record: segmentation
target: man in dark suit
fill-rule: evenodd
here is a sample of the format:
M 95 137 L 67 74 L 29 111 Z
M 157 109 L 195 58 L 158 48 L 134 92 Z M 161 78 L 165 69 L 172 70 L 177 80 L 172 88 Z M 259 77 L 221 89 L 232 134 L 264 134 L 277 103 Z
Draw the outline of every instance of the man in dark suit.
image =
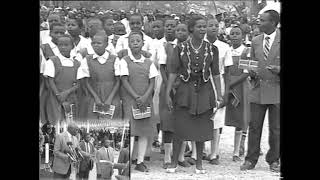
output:
M 74 123 L 69 123 L 69 124 L 66 131 L 62 133 L 57 135 L 56 138 L 54 146 L 54 158 L 53 165 L 52 169 L 54 173 L 54 179 L 69 179 L 71 172 L 72 167 L 72 162 L 67 153 L 72 154 L 72 152 L 69 147 L 68 144 L 73 144 L 71 145 L 73 149 L 79 149 L 83 156 L 87 156 L 85 152 L 81 151 L 79 147 L 79 142 L 76 136 L 78 131 L 78 126 Z
M 91 169 L 93 164 L 92 164 L 95 153 L 95 149 L 92 143 L 90 143 L 90 141 L 91 137 L 89 133 L 84 132 L 83 134 L 84 140 L 85 141 L 81 141 L 79 145 L 82 151 L 84 151 L 90 155 L 90 156 L 85 157 L 80 163 L 79 172 L 79 178 L 84 179 L 88 179 L 89 173 Z
M 258 25 L 262 34 L 254 38 L 252 41 L 251 55 L 252 59 L 258 61 L 258 70 L 250 72 L 251 83 L 252 87 L 249 96 L 251 115 L 249 126 L 248 150 L 244 164 L 239 168 L 242 170 L 254 169 L 259 157 L 261 137 L 265 115 L 268 109 L 269 133 L 269 144 L 270 148 L 266 156 L 266 160 L 270 167 L 271 171 L 280 172 L 280 30 L 276 28 L 280 19 L 279 13 L 273 10 L 269 10 L 261 14 Z

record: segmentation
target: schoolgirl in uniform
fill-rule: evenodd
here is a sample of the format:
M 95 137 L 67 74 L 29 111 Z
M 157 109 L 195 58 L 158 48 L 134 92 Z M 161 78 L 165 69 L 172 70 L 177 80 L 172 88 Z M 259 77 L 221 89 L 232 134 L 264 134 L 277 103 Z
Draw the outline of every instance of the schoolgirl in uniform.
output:
M 238 68 L 239 63 L 239 59 L 247 59 L 247 54 L 249 53 L 248 48 L 243 45 L 243 37 L 242 30 L 237 26 L 230 29 L 230 36 L 232 47 L 231 51 L 233 60 L 233 66 L 229 67 L 230 79 L 230 86 L 228 98 L 228 103 L 226 106 L 226 113 L 225 126 L 231 126 L 235 127 L 234 144 L 233 158 L 232 156 L 233 161 L 241 161 L 239 152 L 240 150 L 240 145 L 242 134 L 242 130 L 247 130 L 248 126 L 249 118 L 249 112 L 248 91 L 249 85 L 247 79 L 248 75 L 249 77 L 248 71 L 244 70 Z
M 85 59 L 82 61 L 79 73 L 77 78 L 79 79 L 86 78 L 86 86 L 89 93 L 90 99 L 88 107 L 88 114 L 87 116 L 89 120 L 103 119 L 106 117 L 99 113 L 93 112 L 93 107 L 94 103 L 98 105 L 102 105 L 103 104 L 108 106 L 113 105 L 115 106 L 115 111 L 112 118 L 117 120 L 121 119 L 121 113 L 120 97 L 118 92 L 120 85 L 120 69 L 119 59 L 115 56 L 110 54 L 106 49 L 108 45 L 108 38 L 106 34 L 101 32 L 93 36 L 91 43 L 95 53 L 91 55 L 87 55 Z
M 59 54 L 60 54 L 57 44 L 58 38 L 62 36 L 66 33 L 65 25 L 59 22 L 52 22 L 54 23 L 50 23 L 50 34 L 51 40 L 45 43 L 40 45 L 40 54 L 41 60 L 40 73 L 42 74 L 40 77 L 41 81 L 40 92 L 41 92 L 40 97 L 40 118 L 43 123 L 45 123 L 52 120 L 49 119 L 48 111 L 46 109 L 47 102 L 49 94 L 49 84 L 48 79 L 44 73 L 44 70 L 46 62 L 51 56 L 55 56 Z
M 80 64 L 79 60 L 75 59 L 75 54 L 71 51 L 74 47 L 73 41 L 71 35 L 63 35 L 57 39 L 57 44 L 60 53 L 55 56 L 51 56 L 45 64 L 44 75 L 48 77 L 49 89 L 48 101 L 46 103 L 46 112 L 48 116 L 49 121 L 55 126 L 59 121 L 68 120 L 75 120 L 77 119 L 76 115 L 77 105 L 76 91 L 78 88 L 78 83 L 76 78 Z M 66 114 L 71 115 L 67 117 L 66 118 Z
M 154 88 L 155 81 L 155 77 L 158 76 L 158 72 L 154 64 L 150 59 L 146 58 L 142 55 L 143 37 L 141 32 L 134 31 L 129 34 L 128 41 L 129 46 L 128 55 L 122 58 L 120 65 L 121 73 L 121 80 L 122 84 L 121 89 L 121 93 L 123 102 L 124 114 L 124 119 L 130 119 L 131 149 L 130 153 L 132 156 L 132 152 L 134 143 L 134 137 L 137 136 L 139 141 L 137 142 L 138 148 L 137 166 L 134 169 L 139 171 L 144 172 L 148 170 L 144 162 L 144 158 L 147 147 L 148 137 L 155 135 L 156 131 L 155 123 L 152 119 L 153 112 L 151 112 L 151 117 L 142 119 L 134 119 L 133 115 L 132 108 L 138 108 L 142 111 L 146 111 L 146 107 L 150 107 L 152 110 L 152 95 Z

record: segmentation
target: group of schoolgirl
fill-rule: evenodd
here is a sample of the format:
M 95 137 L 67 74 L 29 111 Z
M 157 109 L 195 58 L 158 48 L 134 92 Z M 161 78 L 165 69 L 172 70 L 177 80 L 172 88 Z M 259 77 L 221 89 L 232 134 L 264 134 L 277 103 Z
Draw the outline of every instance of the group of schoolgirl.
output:
M 41 42 L 40 55 L 40 117 L 41 121 L 49 121 L 56 125 L 60 122 L 68 120 L 66 114 L 70 113 L 73 120 L 84 121 L 92 119 L 105 119 L 105 115 L 93 111 L 94 105 L 115 106 L 115 111 L 112 119 L 130 120 L 131 145 L 130 149 L 131 158 L 136 165 L 135 169 L 143 172 L 149 170 L 144 163 L 145 154 L 150 154 L 152 139 L 158 133 L 156 124 L 160 122 L 160 130 L 162 131 L 165 154 L 164 161 L 164 168 L 168 167 L 171 161 L 172 141 L 172 122 L 170 113 L 167 108 L 164 96 L 168 75 L 166 64 L 167 57 L 176 46 L 189 38 L 187 24 L 179 24 L 173 19 L 168 19 L 164 21 L 165 36 L 157 41 L 152 39 L 141 31 L 143 24 L 143 17 L 139 14 L 132 14 L 129 20 L 131 32 L 120 37 L 117 41 L 112 41 L 114 36 L 108 33 L 114 29 L 108 25 L 108 17 L 102 21 L 96 17 L 88 20 L 89 36 L 88 40 L 80 35 L 83 27 L 82 21 L 77 19 L 68 19 L 66 24 L 62 24 L 57 17 L 57 22 L 50 23 L 50 33 L 45 42 Z M 136 120 L 133 113 L 133 109 L 138 109 L 143 113 L 147 108 L 151 108 L 151 117 Z M 187 166 L 184 157 L 184 149 L 187 142 L 183 143 L 179 157 L 179 166 Z M 211 156 L 211 160 L 219 156 L 215 153 L 215 157 Z M 179 83 L 179 78 L 177 78 L 176 87 Z M 174 87 L 171 96 L 175 94 Z

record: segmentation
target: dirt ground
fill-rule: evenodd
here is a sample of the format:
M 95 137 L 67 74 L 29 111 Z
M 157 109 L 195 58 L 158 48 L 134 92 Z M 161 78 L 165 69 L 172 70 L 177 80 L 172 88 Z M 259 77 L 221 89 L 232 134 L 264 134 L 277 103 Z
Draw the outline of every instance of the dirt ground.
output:
M 220 141 L 220 165 L 212 165 L 207 161 L 203 160 L 203 166 L 207 171 L 209 173 L 202 175 L 198 175 L 194 173 L 195 169 L 195 165 L 188 168 L 184 168 L 179 166 L 176 173 L 166 173 L 162 166 L 163 155 L 158 152 L 152 152 L 151 162 L 146 161 L 145 164 L 150 168 L 150 172 L 144 172 L 144 173 L 134 170 L 134 166 L 131 167 L 131 180 L 236 180 L 240 179 L 247 180 L 277 180 L 281 178 L 279 173 L 275 173 L 270 171 L 268 165 L 265 160 L 265 156 L 267 152 L 269 147 L 268 142 L 268 120 L 267 115 L 264 123 L 263 134 L 262 132 L 261 149 L 264 154 L 260 157 L 255 169 L 247 171 L 240 171 L 240 165 L 244 162 L 233 162 L 232 158 L 234 134 L 234 128 L 225 126 L 222 133 Z M 244 159 L 242 156 L 242 160 Z

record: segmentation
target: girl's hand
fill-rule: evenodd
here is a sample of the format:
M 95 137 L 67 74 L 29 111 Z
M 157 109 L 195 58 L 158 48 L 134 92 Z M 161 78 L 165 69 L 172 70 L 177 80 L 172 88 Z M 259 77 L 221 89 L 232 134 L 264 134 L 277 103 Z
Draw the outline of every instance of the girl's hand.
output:
M 111 105 L 112 101 L 113 100 L 107 99 L 104 103 L 104 104 L 109 105 Z
M 169 111 L 172 111 L 173 109 L 172 101 L 170 96 L 168 94 L 166 97 L 166 103 Z
M 95 99 L 95 103 L 98 105 L 102 105 L 103 104 L 101 100 L 97 97 Z
M 139 104 L 145 105 L 147 101 L 147 97 L 143 96 L 142 96 L 138 98 L 137 97 L 137 101 L 141 103 Z
M 68 93 L 64 91 L 64 92 L 59 93 L 58 92 L 57 97 L 60 103 L 64 102 L 65 101 L 66 101 L 68 94 Z

